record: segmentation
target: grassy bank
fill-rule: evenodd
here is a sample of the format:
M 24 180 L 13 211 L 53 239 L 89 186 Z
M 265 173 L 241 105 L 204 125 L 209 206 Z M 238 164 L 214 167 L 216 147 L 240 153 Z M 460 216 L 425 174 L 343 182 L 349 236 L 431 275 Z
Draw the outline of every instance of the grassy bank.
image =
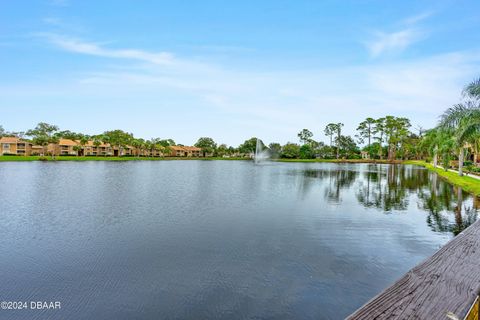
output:
M 163 158 L 155 157 L 105 157 L 87 156 L 83 157 L 71 156 L 59 156 L 54 159 L 50 157 L 28 156 L 0 156 L 0 162 L 14 162 L 37 161 L 160 161 L 183 160 L 200 160 L 204 161 L 221 160 L 250 160 L 247 158 L 231 158 L 215 157 L 207 158 L 185 157 L 167 157 Z
M 439 176 L 443 178 L 452 184 L 460 187 L 464 190 L 468 192 L 472 193 L 480 197 L 480 180 L 468 176 L 464 176 L 460 177 L 456 172 L 446 171 L 442 168 L 434 168 L 432 164 L 427 163 L 423 161 L 405 161 L 404 164 L 412 164 L 422 166 L 426 168 L 431 171 L 436 172 Z

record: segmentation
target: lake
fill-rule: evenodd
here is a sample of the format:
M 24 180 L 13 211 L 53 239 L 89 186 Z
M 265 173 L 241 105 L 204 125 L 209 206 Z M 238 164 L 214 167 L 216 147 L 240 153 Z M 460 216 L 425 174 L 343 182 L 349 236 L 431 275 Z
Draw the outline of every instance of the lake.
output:
M 250 161 L 191 161 L 63 162 L 0 163 L 0 275 L 0 301 L 61 301 L 61 310 L 0 310 L 1 319 L 336 319 L 344 318 L 434 252 L 477 218 L 478 200 L 446 183 L 434 174 L 421 167 L 394 165 L 311 163 L 266 163 L 256 166 Z

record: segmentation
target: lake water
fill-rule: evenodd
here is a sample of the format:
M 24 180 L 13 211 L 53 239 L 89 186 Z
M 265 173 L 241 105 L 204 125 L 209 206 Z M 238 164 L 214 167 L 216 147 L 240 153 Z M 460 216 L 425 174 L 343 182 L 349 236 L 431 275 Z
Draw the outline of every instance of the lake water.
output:
M 342 319 L 433 253 L 457 233 L 476 219 L 476 200 L 420 167 L 381 165 L 314 163 L 275 163 L 256 166 L 250 161 L 140 161 L 136 162 L 116 162 L 0 163 L 0 301 L 61 301 L 61 310 L 0 310 L 0 319 Z

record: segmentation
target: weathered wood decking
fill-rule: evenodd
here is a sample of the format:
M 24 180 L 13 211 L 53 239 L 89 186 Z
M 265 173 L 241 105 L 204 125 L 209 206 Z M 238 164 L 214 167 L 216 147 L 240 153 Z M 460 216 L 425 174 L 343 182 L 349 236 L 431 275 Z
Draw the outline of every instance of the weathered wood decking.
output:
M 451 313 L 461 320 L 465 319 L 480 292 L 480 219 L 453 239 L 428 259 L 411 270 L 395 283 L 347 318 L 348 320 L 383 319 L 430 319 L 441 320 L 455 318 L 448 317 L 446 313 Z

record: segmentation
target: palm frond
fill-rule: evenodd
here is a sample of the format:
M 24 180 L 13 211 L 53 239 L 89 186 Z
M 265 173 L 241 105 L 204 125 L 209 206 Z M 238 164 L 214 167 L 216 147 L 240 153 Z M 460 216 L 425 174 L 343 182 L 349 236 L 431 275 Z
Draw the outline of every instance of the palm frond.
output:
M 468 119 L 480 119 L 480 108 L 479 103 L 471 100 L 470 100 L 463 103 L 457 104 L 450 108 L 445 111 L 440 117 L 439 127 L 445 129 L 449 129 L 458 128 L 462 122 L 464 122 Z
M 472 118 L 468 118 L 462 123 L 461 124 L 457 132 L 456 138 L 459 143 L 461 143 L 470 140 L 474 137 L 478 137 L 478 135 L 480 132 L 480 119 L 473 117 Z
M 477 78 L 465 87 L 463 91 L 463 95 L 474 99 L 480 99 L 480 78 Z
M 469 111 L 467 107 L 463 104 L 457 104 L 447 109 L 440 117 L 439 127 L 446 129 L 451 128 L 457 127 L 461 120 L 466 117 Z

